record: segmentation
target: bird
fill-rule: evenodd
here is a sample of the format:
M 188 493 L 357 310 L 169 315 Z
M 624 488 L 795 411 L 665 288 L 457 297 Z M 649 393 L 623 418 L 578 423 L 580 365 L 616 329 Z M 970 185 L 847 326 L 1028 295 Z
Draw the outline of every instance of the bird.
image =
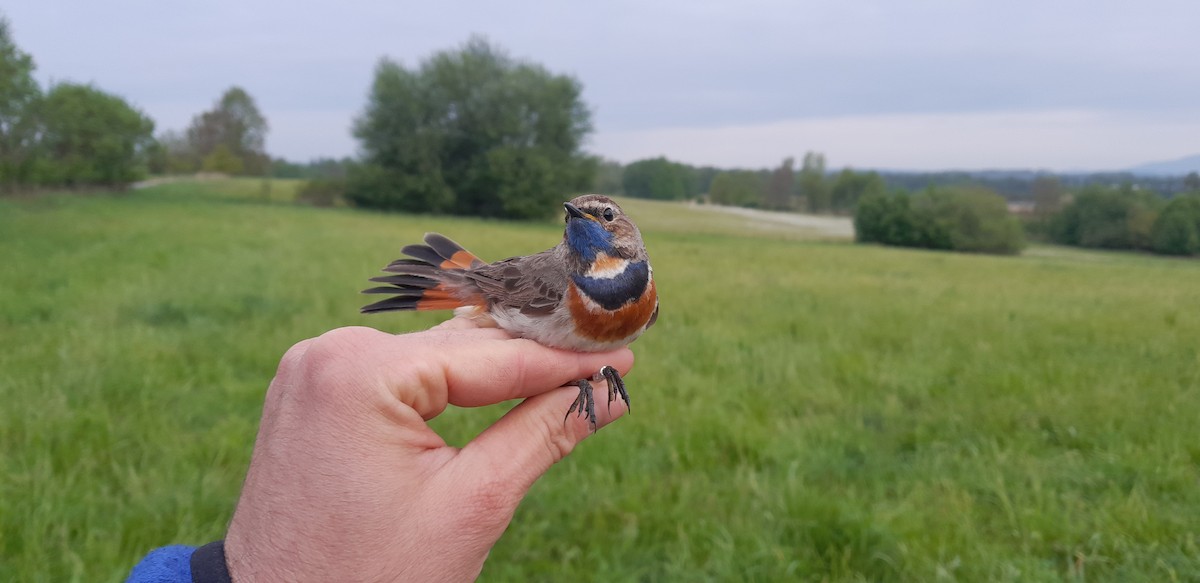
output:
M 630 344 L 657 322 L 659 299 L 648 254 L 638 227 L 611 197 L 588 193 L 563 203 L 565 227 L 562 239 L 556 246 L 535 254 L 488 263 L 440 233 L 426 233 L 423 245 L 407 245 L 400 252 L 407 257 L 390 262 L 382 271 L 389 274 L 368 280 L 385 285 L 362 290 L 366 294 L 391 294 L 389 298 L 361 307 L 363 313 L 416 310 L 452 310 L 485 326 L 497 326 L 515 336 L 529 339 L 550 347 L 582 352 L 605 352 Z M 623 379 L 613 366 L 604 366 L 590 378 L 569 382 L 580 391 L 564 417 L 585 416 L 592 431 L 596 429 L 595 400 L 591 382 L 607 381 L 609 406 L 619 396 L 629 411 L 630 400 Z

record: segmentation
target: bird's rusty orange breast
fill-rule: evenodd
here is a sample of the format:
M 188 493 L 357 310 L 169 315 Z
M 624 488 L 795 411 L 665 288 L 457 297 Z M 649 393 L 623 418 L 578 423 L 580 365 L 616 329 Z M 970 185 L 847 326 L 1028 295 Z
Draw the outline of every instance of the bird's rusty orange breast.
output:
M 606 310 L 598 306 L 589 307 L 574 282 L 568 282 L 568 306 L 578 335 L 597 342 L 614 342 L 629 338 L 639 332 L 649 322 L 657 303 L 657 296 L 654 280 L 650 279 L 643 294 L 635 301 L 630 302 L 615 310 Z

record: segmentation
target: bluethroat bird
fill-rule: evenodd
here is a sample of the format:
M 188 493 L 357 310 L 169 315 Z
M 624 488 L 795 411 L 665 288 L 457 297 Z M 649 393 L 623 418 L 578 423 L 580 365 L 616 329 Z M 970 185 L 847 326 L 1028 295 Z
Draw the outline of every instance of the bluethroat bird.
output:
M 396 259 L 382 270 L 391 274 L 370 279 L 388 285 L 364 290 L 367 294 L 392 294 L 390 298 L 362 307 L 363 313 L 399 310 L 455 310 L 456 315 L 463 315 L 551 347 L 588 352 L 608 351 L 629 344 L 655 323 L 658 315 L 658 299 L 649 258 L 638 228 L 612 199 L 591 193 L 566 202 L 564 239 L 556 246 L 540 253 L 487 263 L 439 233 L 427 233 L 423 245 L 408 245 L 401 252 L 410 258 Z M 592 385 L 587 378 L 572 382 L 580 391 L 566 415 L 585 415 L 594 430 L 596 423 Z M 591 380 L 607 380 L 609 404 L 619 395 L 628 409 L 629 399 L 623 380 L 613 366 L 604 366 Z

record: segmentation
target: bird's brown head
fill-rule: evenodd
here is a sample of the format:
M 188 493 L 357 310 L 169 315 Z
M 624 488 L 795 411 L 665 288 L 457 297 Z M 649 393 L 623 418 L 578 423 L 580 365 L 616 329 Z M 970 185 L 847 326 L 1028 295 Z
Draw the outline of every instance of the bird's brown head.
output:
M 611 257 L 633 260 L 646 260 L 646 253 L 640 232 L 636 226 L 613 200 L 603 195 L 590 194 L 577 197 L 564 204 L 566 225 L 564 233 L 564 242 L 573 255 L 590 264 L 601 253 Z

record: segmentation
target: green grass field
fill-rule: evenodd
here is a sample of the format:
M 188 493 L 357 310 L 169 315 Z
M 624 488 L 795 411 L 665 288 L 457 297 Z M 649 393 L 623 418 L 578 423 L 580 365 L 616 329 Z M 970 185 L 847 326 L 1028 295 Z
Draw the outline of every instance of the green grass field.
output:
M 630 203 L 629 211 L 643 225 L 663 303 L 658 325 L 634 346 L 639 362 L 629 378 L 634 413 L 589 440 L 537 484 L 483 570 L 484 581 L 1198 581 L 1200 569 L 1200 262 L 1038 247 L 1015 259 L 947 254 L 804 240 L 777 232 L 740 235 L 736 221 L 670 204 Z M 223 536 L 248 462 L 264 391 L 283 352 L 294 342 L 338 326 L 366 324 L 391 331 L 416 330 L 440 320 L 437 314 L 358 315 L 367 278 L 428 229 L 445 233 L 489 260 L 537 251 L 558 241 L 560 226 L 315 209 L 285 204 L 287 184 L 276 184 L 267 203 L 253 182 L 170 184 L 123 195 L 0 200 L 0 581 L 119 581 L 150 548 L 171 543 L 200 544 Z M 451 443 L 462 443 L 503 411 L 451 409 L 434 422 Z

